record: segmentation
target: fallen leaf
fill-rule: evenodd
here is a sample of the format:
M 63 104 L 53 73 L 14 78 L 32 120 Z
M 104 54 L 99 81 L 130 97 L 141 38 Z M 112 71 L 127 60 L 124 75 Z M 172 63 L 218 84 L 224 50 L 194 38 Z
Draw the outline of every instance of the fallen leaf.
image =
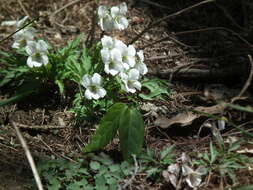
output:
M 155 121 L 154 124 L 162 128 L 167 128 L 174 124 L 177 124 L 181 126 L 185 126 L 190 125 L 193 121 L 201 116 L 201 114 L 195 113 L 194 113 L 191 111 L 185 111 L 187 112 L 180 113 L 178 114 L 172 118 L 168 119 L 167 117 L 163 116 L 158 117 Z M 216 114 L 221 113 L 223 112 L 225 107 L 224 104 L 218 104 L 214 106 L 206 107 L 200 106 L 193 109 L 194 110 L 198 112 L 201 112 L 211 114 Z

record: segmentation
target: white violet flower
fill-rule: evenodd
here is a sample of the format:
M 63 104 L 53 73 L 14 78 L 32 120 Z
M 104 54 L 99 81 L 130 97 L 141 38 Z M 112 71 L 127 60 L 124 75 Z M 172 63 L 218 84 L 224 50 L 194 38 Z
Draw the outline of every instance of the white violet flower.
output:
M 103 49 L 107 49 L 110 50 L 114 48 L 114 42 L 115 44 L 114 39 L 113 40 L 110 36 L 104 35 L 102 39 L 101 40 L 101 44 L 102 42 Z
M 13 35 L 14 41 L 13 46 L 12 44 L 12 48 L 21 48 L 26 46 L 28 42 L 34 40 L 35 30 L 34 28 L 24 28 Z
M 16 27 L 18 28 L 22 28 L 26 23 L 27 25 L 27 21 L 29 17 L 28 16 L 24 16 L 23 18 L 17 21 L 16 22 Z
M 29 16 L 26 16 L 21 19 L 19 20 L 3 21 L 1 24 L 1 26 L 14 26 L 18 29 L 19 29 L 25 25 L 27 21 L 28 17 Z
M 115 6 L 111 8 L 111 15 L 113 19 L 114 23 L 114 28 L 119 30 L 123 30 L 127 28 L 129 23 L 128 22 L 127 18 L 126 17 L 127 10 L 127 6 L 125 2 L 119 5 L 120 6 Z
M 137 51 L 137 60 L 135 66 L 134 64 L 134 68 L 138 70 L 139 71 L 141 75 L 145 75 L 148 71 L 148 69 L 145 63 L 144 62 L 144 57 L 143 52 L 141 49 L 138 53 Z
M 123 64 L 126 70 L 127 69 L 132 68 L 135 64 L 135 59 L 136 51 L 134 47 L 135 46 L 130 45 L 128 46 L 121 41 L 119 40 L 115 40 L 115 48 L 119 49 L 121 51 L 122 59 Z
M 123 30 L 127 28 L 129 23 L 126 17 L 127 11 L 127 7 L 126 3 L 122 3 L 121 5 L 115 6 L 110 9 L 108 7 L 104 6 L 103 5 L 98 7 L 98 15 L 99 19 L 98 23 L 102 30 L 105 31 L 110 31 L 114 29 Z
M 99 6 L 98 9 L 99 25 L 103 31 L 111 31 L 113 29 L 114 25 L 113 19 L 112 18 L 110 14 L 110 10 L 105 6 Z
M 126 73 L 122 72 L 121 74 L 120 72 L 120 76 L 123 83 L 124 83 L 123 90 L 127 92 L 134 93 L 135 93 L 137 88 L 137 90 L 141 90 L 141 84 L 138 80 L 140 75 L 139 76 L 139 71 L 136 69 L 131 69 Z
M 26 51 L 29 56 L 27 60 L 27 65 L 30 67 L 40 67 L 40 66 L 48 64 L 49 60 L 48 59 L 47 52 L 48 46 L 45 41 L 41 40 L 37 41 L 39 42 L 31 41 L 29 41 L 27 42 Z
M 83 76 L 81 83 L 86 89 L 85 93 L 85 97 L 90 100 L 90 99 L 94 99 L 96 100 L 100 98 L 103 98 L 106 94 L 106 93 L 105 89 L 101 87 L 102 85 L 102 78 L 98 73 L 94 73 L 93 76 L 91 76 L 87 74 Z
M 186 181 L 187 183 L 190 187 L 195 189 L 196 188 L 200 186 L 202 179 L 202 175 L 205 175 L 206 173 L 206 168 L 202 167 L 197 168 L 195 171 L 191 168 L 185 164 L 182 167 L 182 173 L 185 177 L 186 175 Z
M 122 61 L 122 56 L 120 50 L 119 50 L 115 48 L 110 51 L 105 49 L 102 49 L 101 52 L 102 59 L 105 65 L 105 67 L 104 69 L 107 74 L 112 74 L 110 75 L 114 76 L 123 71 L 124 69 L 124 67 Z

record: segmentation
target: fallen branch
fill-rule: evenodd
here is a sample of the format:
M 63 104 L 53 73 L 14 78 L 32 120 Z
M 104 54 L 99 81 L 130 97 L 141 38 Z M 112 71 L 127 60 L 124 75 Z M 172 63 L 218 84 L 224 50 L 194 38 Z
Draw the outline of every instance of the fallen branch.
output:
M 241 98 L 242 96 L 246 91 L 250 85 L 253 77 L 253 63 L 252 56 L 250 55 L 248 55 L 250 64 L 251 67 L 249 76 L 243 87 L 240 92 L 236 97 L 232 98 L 231 103 L 232 103 L 237 100 Z
M 33 158 L 29 149 L 26 142 L 21 133 L 19 129 L 14 122 L 11 122 L 11 124 L 14 128 L 16 132 L 18 138 L 24 150 L 28 161 L 32 170 L 37 186 L 39 190 L 43 190 L 43 188 L 41 180 L 39 175 L 35 164 Z
M 219 31 L 217 30 L 225 31 L 229 33 L 230 33 L 236 37 L 241 41 L 247 45 L 248 47 L 253 48 L 253 45 L 244 38 L 239 34 L 235 32 L 234 31 L 224 27 L 207 27 L 209 28 L 204 28 L 200 29 L 192 30 L 185 31 L 174 33 L 170 35 L 156 41 L 152 43 L 146 45 L 141 48 L 142 49 L 146 49 L 144 48 L 150 47 L 158 43 L 162 42 L 166 40 L 172 39 L 172 37 L 181 35 L 197 33 L 202 32 Z M 186 45 L 189 47 L 192 47 L 190 46 Z
M 172 74 L 173 75 L 173 79 L 182 80 L 186 79 L 197 80 L 205 81 L 206 79 L 207 81 L 214 80 L 221 80 L 225 81 L 227 80 L 231 80 L 231 76 L 232 77 L 236 79 L 236 77 L 240 77 L 243 75 L 241 74 L 248 70 L 247 69 L 246 64 L 245 66 L 239 65 L 234 65 L 236 66 L 232 66 L 221 69 L 213 68 L 215 69 L 202 69 L 188 68 L 184 68 L 179 70 L 171 69 L 160 70 L 154 71 L 149 71 L 149 74 L 152 75 L 157 76 L 164 79 L 171 79 Z
M 198 7 L 204 4 L 210 3 L 216 1 L 214 0 L 206 0 L 204 1 L 203 1 L 194 5 L 188 7 L 174 13 L 166 16 L 154 22 L 149 25 L 141 32 L 128 43 L 129 44 L 127 45 L 132 44 L 136 41 L 144 34 L 152 28 L 157 25 L 163 21 L 170 19 L 183 13 L 190 11 L 190 10 Z
M 44 130 L 59 129 L 66 128 L 66 126 L 59 126 L 43 125 L 35 125 L 31 126 L 19 123 L 13 122 L 11 123 L 13 123 L 20 128 L 28 129 L 39 130 Z

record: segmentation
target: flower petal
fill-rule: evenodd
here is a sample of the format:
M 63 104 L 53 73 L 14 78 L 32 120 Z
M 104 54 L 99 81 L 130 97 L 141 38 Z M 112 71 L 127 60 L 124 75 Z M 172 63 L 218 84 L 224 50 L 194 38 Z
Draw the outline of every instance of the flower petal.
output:
M 139 71 L 136 69 L 131 69 L 129 72 L 129 79 L 132 80 L 138 80 L 139 78 Z
M 93 95 L 91 91 L 88 89 L 86 89 L 85 93 L 85 97 L 90 100 L 91 98 L 92 100 L 92 95 Z
M 99 88 L 97 92 L 100 97 L 103 98 L 106 94 L 106 90 L 103 88 Z
M 127 4 L 124 2 L 119 5 L 120 13 L 120 14 L 125 15 L 127 13 L 128 9 L 127 8 Z
M 39 40 L 37 43 L 37 46 L 36 47 L 39 52 L 47 52 L 48 47 L 47 43 L 43 40 Z
M 85 75 L 84 75 L 82 79 L 81 84 L 86 88 L 91 85 L 91 80 L 89 75 L 87 74 Z
M 103 49 L 99 52 L 101 53 L 102 61 L 105 63 L 110 61 L 110 51 L 107 49 Z
M 94 74 L 91 79 L 92 84 L 98 86 L 100 86 L 102 82 L 102 78 L 101 77 L 98 73 L 94 73 Z
M 36 53 L 36 42 L 32 41 L 28 41 L 27 44 L 27 46 L 25 48 L 28 55 L 32 55 L 32 54 Z
M 105 34 L 101 40 L 103 48 L 105 48 L 112 49 L 114 44 L 113 39 L 110 37 L 106 35 Z
M 120 15 L 120 11 L 119 7 L 115 6 L 114 5 L 111 9 L 111 14 L 112 18 L 114 18 Z

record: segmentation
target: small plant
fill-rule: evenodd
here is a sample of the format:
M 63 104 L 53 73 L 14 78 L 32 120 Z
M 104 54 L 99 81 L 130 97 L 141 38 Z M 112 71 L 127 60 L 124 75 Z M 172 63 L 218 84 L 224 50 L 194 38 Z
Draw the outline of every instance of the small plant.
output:
M 235 175 L 235 171 L 239 169 L 246 168 L 248 164 L 252 163 L 252 159 L 251 161 L 249 157 L 243 155 L 236 152 L 240 147 L 241 142 L 240 141 L 236 141 L 236 142 L 231 143 L 227 146 L 224 145 L 222 146 L 217 147 L 210 143 L 210 153 L 206 152 L 198 155 L 199 159 L 194 161 L 193 160 L 193 164 L 204 166 L 206 168 L 209 175 L 215 175 L 222 180 L 229 183 L 230 184 L 232 181 L 232 184 L 236 184 L 237 180 Z
M 217 147 L 210 143 L 209 151 L 207 151 L 204 153 L 198 153 L 198 155 L 193 155 L 192 160 L 189 156 L 184 153 L 182 154 L 181 158 L 177 159 L 177 162 L 169 165 L 167 169 L 163 171 L 163 176 L 166 181 L 170 183 L 176 188 L 182 187 L 185 184 L 194 189 L 198 189 L 204 185 L 208 185 L 210 177 L 217 177 L 219 181 L 227 182 L 225 183 L 230 184 L 237 184 L 237 180 L 235 175 L 235 171 L 239 169 L 246 168 L 248 163 L 249 165 L 253 161 L 248 157 L 244 155 L 240 154 L 236 152 L 240 147 L 240 142 L 237 141 L 227 146 L 223 145 Z M 206 177 L 206 181 L 202 180 Z
M 38 169 L 44 183 L 48 190 L 58 190 L 62 189 L 71 190 L 81 190 L 85 189 L 90 190 L 114 190 L 118 189 L 118 184 L 128 177 L 131 176 L 134 171 L 134 167 L 129 163 L 125 161 L 121 163 L 116 163 L 107 155 L 103 153 L 98 154 L 100 155 L 89 154 L 86 158 L 88 160 L 80 159 L 75 162 L 71 162 L 66 160 L 61 159 L 49 160 L 41 160 L 38 164 Z
M 147 174 L 147 178 L 153 179 L 156 180 L 160 179 L 162 177 L 161 175 L 162 171 L 166 169 L 168 165 L 175 163 L 175 157 L 176 155 L 174 153 L 174 146 L 169 146 L 160 151 L 158 155 L 156 155 L 154 151 L 150 149 L 147 149 L 147 151 L 142 153 L 139 157 L 140 162 L 142 166 L 141 170 Z
M 102 38 L 88 46 L 81 43 L 84 37 L 80 36 L 71 42 L 65 47 L 57 50 L 41 39 L 36 38 L 37 31 L 28 23 L 28 17 L 14 23 L 18 31 L 14 35 L 13 53 L 0 52 L 3 56 L 0 61 L 4 63 L 4 68 L 0 72 L 1 81 L 0 87 L 6 86 L 16 88 L 15 95 L 5 100 L 0 102 L 0 106 L 16 102 L 24 98 L 33 94 L 38 94 L 42 91 L 52 88 L 54 92 L 58 86 L 58 94 L 64 98 L 68 83 L 74 86 L 73 108 L 70 110 L 75 113 L 77 122 L 98 120 L 105 113 L 94 136 L 84 150 L 87 152 L 95 151 L 104 147 L 119 133 L 121 151 L 125 159 L 129 159 L 131 155 L 140 153 L 144 139 L 144 123 L 141 115 L 136 107 L 138 107 L 140 98 L 146 100 L 150 100 L 163 94 L 169 95 L 166 84 L 160 80 L 150 80 L 143 77 L 149 71 L 144 61 L 144 54 L 142 50 L 137 51 L 133 45 L 127 45 L 122 41 L 107 35 L 102 36 Z M 98 24 L 102 31 L 123 30 L 127 28 L 129 24 L 127 17 L 127 6 L 125 2 L 121 4 L 110 8 L 103 6 L 99 6 L 97 13 L 98 19 Z M 142 85 L 149 90 L 148 94 L 138 94 L 142 89 Z

